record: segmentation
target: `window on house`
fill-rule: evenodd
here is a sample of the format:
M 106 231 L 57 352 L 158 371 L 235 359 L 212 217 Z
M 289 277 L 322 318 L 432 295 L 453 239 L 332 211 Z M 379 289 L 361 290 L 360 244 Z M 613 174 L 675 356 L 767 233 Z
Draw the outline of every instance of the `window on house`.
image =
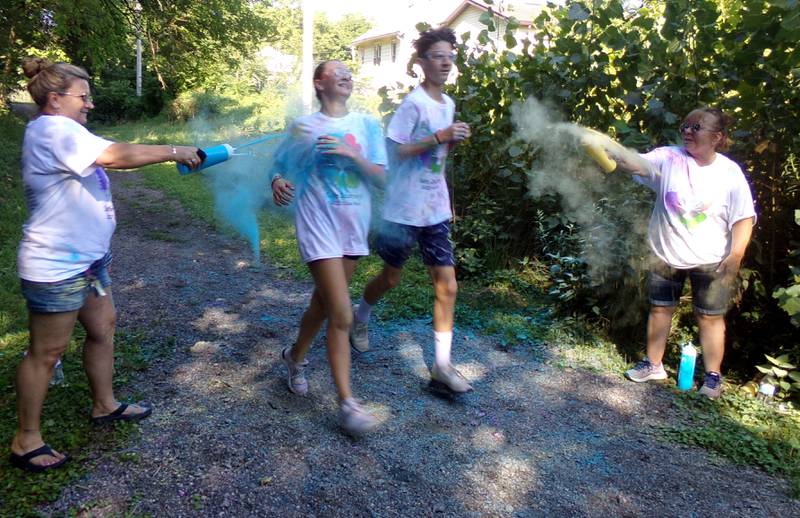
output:
M 365 62 L 365 50 L 366 49 L 362 48 L 360 50 L 360 60 L 363 65 Z
M 380 65 L 381 63 L 381 45 L 376 45 L 374 49 L 373 64 L 376 65 Z
M 397 54 L 397 44 L 398 43 L 394 42 L 391 45 L 391 60 L 393 63 L 396 62 Z

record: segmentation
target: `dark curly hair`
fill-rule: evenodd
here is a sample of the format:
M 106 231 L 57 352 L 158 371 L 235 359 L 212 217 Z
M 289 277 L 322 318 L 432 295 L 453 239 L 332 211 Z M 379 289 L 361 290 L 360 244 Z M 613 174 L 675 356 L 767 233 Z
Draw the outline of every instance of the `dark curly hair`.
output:
M 413 44 L 418 57 L 424 57 L 432 45 L 441 41 L 449 42 L 454 48 L 456 44 L 456 37 L 454 31 L 448 27 L 440 27 L 435 29 L 429 29 L 421 32 L 419 38 L 414 41 Z

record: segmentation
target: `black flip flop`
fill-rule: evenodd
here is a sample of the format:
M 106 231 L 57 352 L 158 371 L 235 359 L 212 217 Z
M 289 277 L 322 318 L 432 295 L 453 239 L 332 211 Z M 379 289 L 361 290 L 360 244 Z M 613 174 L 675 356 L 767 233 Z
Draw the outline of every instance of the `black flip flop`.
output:
M 68 461 L 70 457 L 66 455 L 59 461 L 53 464 L 47 465 L 40 465 L 32 463 L 30 459 L 43 455 L 55 456 L 55 454 L 50 446 L 46 444 L 41 447 L 21 455 L 16 454 L 12 452 L 10 455 L 10 463 L 15 467 L 35 473 L 40 473 L 52 469 L 60 467 Z
M 103 416 L 91 417 L 92 424 L 98 425 L 105 424 L 117 421 L 138 421 L 146 418 L 150 416 L 152 412 L 152 406 L 146 403 L 141 402 L 136 404 L 146 410 L 142 412 L 131 414 L 124 414 L 125 410 L 128 408 L 129 404 L 125 403 L 120 404 L 112 413 Z

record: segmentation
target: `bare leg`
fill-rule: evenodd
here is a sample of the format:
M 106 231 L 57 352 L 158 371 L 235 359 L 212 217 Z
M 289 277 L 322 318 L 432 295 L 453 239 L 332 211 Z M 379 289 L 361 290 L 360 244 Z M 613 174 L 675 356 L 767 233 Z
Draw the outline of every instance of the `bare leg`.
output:
M 289 354 L 293 361 L 298 362 L 302 362 L 311 346 L 314 339 L 318 333 L 326 317 L 326 312 L 317 288 L 315 288 L 312 293 L 311 300 L 308 307 L 301 318 L 297 339 Z
M 30 346 L 27 354 L 18 367 L 16 381 L 18 418 L 17 431 L 11 445 L 11 452 L 21 455 L 42 446 L 44 442 L 41 434 L 40 423 L 43 404 L 54 365 L 67 348 L 74 326 L 78 311 L 57 313 L 29 313 Z M 56 452 L 55 456 L 43 455 L 32 458 L 31 463 L 44 466 L 53 464 L 61 460 L 64 456 Z
M 721 365 L 724 353 L 725 325 L 724 315 L 707 315 L 696 313 L 695 315 L 698 321 L 700 342 L 702 347 L 704 364 L 706 372 L 714 372 L 721 373 Z
M 428 268 L 432 279 L 435 297 L 433 313 L 433 321 L 434 331 L 447 332 L 453 330 L 454 324 L 454 311 L 457 293 L 457 284 L 454 267 L 450 266 L 437 266 Z
M 387 264 L 384 264 L 383 270 L 366 285 L 363 295 L 364 299 L 369 305 L 374 305 L 390 290 L 394 288 L 399 284 L 402 274 L 402 269 L 393 267 Z
M 90 294 L 77 316 L 86 331 L 86 339 L 84 344 L 83 359 L 84 368 L 88 378 L 93 399 L 92 417 L 107 415 L 116 410 L 119 405 L 113 393 L 114 339 L 116 320 L 116 313 L 111 288 L 106 288 L 106 296 L 98 297 L 95 293 Z M 124 414 L 136 414 L 145 410 L 137 405 L 129 405 Z
M 658 365 L 662 362 L 666 346 L 667 338 L 670 332 L 672 317 L 676 308 L 675 306 L 651 306 L 647 327 L 647 356 L 652 365 Z
M 292 354 L 292 360 L 301 361 L 322 321 L 320 317 L 328 319 L 327 332 L 327 352 L 333 378 L 340 401 L 351 397 L 350 376 L 350 350 L 348 333 L 352 322 L 351 302 L 348 288 L 349 282 L 356 265 L 356 261 L 342 258 L 318 260 L 308 264 L 314 278 L 316 287 L 315 292 L 316 302 L 312 294 L 312 303 L 301 321 L 301 329 L 298 336 L 297 355 Z M 299 344 L 302 337 L 303 345 Z

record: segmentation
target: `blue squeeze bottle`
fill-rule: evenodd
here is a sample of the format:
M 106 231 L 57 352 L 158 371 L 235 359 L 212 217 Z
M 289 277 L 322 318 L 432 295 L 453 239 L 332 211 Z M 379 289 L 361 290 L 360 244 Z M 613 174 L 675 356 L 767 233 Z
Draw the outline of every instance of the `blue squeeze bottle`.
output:
M 176 166 L 181 175 L 185 175 L 194 172 L 199 171 L 228 160 L 233 154 L 235 150 L 233 147 L 228 144 L 223 144 L 199 150 L 198 155 L 201 159 L 201 164 L 193 169 L 181 163 L 176 163 Z
M 684 391 L 689 390 L 693 387 L 694 379 L 694 374 L 697 352 L 697 351 L 690 340 L 682 349 L 677 382 L 678 389 Z

